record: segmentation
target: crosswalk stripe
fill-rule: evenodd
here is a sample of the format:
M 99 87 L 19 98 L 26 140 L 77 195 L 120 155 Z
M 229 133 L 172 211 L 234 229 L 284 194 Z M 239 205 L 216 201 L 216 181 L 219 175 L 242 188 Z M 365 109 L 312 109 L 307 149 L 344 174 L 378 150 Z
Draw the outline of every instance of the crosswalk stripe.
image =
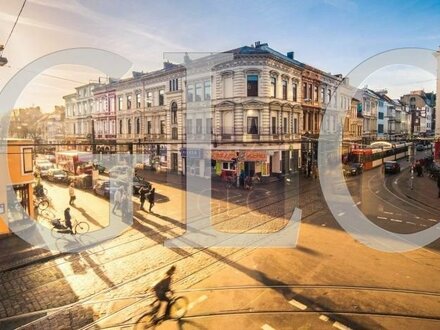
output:
M 204 296 L 200 296 L 199 298 L 192 302 L 188 304 L 188 306 L 187 310 L 191 310 L 193 308 L 197 305 L 208 299 L 208 296 L 206 295 L 202 295 Z
M 296 307 L 301 310 L 303 310 L 307 309 L 307 306 L 298 301 L 294 299 L 293 299 L 289 301 L 289 305 L 290 304 Z
M 274 328 L 267 324 L 265 324 L 260 328 L 263 330 L 276 330 Z

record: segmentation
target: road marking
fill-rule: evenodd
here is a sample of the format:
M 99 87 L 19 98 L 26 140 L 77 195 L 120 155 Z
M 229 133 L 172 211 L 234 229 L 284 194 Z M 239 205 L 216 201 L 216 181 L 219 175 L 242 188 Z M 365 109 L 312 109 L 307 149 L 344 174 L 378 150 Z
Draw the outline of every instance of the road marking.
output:
M 401 223 L 404 221 L 397 219 L 395 219 L 391 218 L 390 220 L 394 222 L 398 222 Z
M 359 201 L 355 204 L 358 205 L 362 204 L 361 203 L 361 201 Z
M 393 212 L 384 211 L 385 214 L 393 214 Z
M 434 222 L 438 222 L 438 220 L 432 219 L 428 219 L 429 221 Z
M 408 224 L 416 225 L 416 223 L 408 221 L 405 222 Z
M 265 193 L 267 195 L 271 193 L 272 192 L 268 191 Z
M 351 330 L 351 328 L 341 323 L 336 321 L 336 322 L 333 323 L 333 327 L 334 327 L 341 330 Z
M 290 304 L 296 307 L 301 310 L 303 310 L 307 309 L 307 306 L 294 299 L 293 299 L 289 301 L 289 305 Z
M 420 219 L 420 217 L 419 216 L 415 216 L 416 219 Z
M 378 219 L 388 220 L 387 219 L 386 217 L 377 216 Z
M 325 322 L 329 321 L 329 317 L 325 315 L 321 315 L 320 314 L 319 319 Z
M 426 225 L 422 224 L 420 224 L 420 226 L 424 227 L 428 227 Z
M 374 193 L 378 194 L 379 192 L 379 190 L 378 190 Z
M 343 216 L 345 213 L 346 212 L 341 212 L 337 215 L 339 216 Z
M 265 324 L 260 328 L 263 330 L 276 330 L 274 328 L 267 324 Z
M 204 296 L 200 296 L 199 298 L 192 302 L 188 304 L 187 310 L 191 310 L 193 308 L 197 305 L 208 299 L 208 296 L 206 295 L 202 295 Z

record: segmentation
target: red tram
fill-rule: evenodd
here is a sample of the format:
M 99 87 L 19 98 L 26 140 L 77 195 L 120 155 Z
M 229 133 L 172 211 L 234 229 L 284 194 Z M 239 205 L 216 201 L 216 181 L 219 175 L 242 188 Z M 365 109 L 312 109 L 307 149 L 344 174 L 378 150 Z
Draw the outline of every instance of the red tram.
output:
M 384 161 L 397 160 L 409 156 L 409 147 L 413 144 L 405 142 L 392 144 L 392 143 L 379 141 L 381 142 L 374 142 L 368 147 L 364 149 L 353 149 L 349 156 L 349 160 L 354 163 L 362 163 L 365 170 L 380 166 L 382 165 Z

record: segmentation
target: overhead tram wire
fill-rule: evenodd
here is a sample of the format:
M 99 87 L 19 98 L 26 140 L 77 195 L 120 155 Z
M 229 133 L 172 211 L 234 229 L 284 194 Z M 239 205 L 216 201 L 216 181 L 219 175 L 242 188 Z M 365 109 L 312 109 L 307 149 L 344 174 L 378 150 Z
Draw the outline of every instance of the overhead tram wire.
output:
M 22 13 L 26 3 L 26 0 L 24 0 L 19 12 L 17 16 L 13 26 L 4 45 L 3 44 L 3 49 L 1 50 L 0 55 L 1 57 L 3 54 L 4 50 L 6 47 L 10 39 L 20 17 Z
M 59 76 L 46 73 L 42 73 L 34 71 L 27 69 L 21 69 L 14 67 L 10 65 L 7 65 L 6 68 L 7 68 L 19 71 L 22 70 L 33 73 L 35 73 L 42 76 L 50 78 L 62 80 L 73 83 L 78 84 L 84 85 L 88 84 L 86 82 L 72 79 L 66 78 Z

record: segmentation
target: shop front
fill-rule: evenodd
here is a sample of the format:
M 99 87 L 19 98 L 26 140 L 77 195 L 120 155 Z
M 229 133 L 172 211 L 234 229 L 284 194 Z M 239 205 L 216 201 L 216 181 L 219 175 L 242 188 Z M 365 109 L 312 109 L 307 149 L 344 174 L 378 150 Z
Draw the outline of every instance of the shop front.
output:
M 33 159 L 34 149 L 32 140 L 14 140 L 10 139 L 8 142 L 7 160 L 11 182 L 7 182 L 6 175 L 0 175 L 0 235 L 9 233 L 7 222 L 8 217 L 13 216 L 15 220 L 19 220 L 26 213 L 31 219 L 34 218 L 33 197 L 33 189 L 32 185 L 34 177 L 33 174 Z
M 216 150 L 211 152 L 211 157 L 213 165 L 215 169 L 215 175 L 221 176 L 234 170 L 238 174 L 243 171 L 246 175 L 255 176 L 253 175 L 270 176 L 270 168 L 267 151 L 255 150 L 234 151 L 230 150 Z
M 205 174 L 205 162 L 203 158 L 203 149 L 197 148 L 187 148 L 183 147 L 180 151 L 182 159 L 182 175 L 202 176 L 206 175 Z M 208 163 L 208 167 L 210 166 Z

